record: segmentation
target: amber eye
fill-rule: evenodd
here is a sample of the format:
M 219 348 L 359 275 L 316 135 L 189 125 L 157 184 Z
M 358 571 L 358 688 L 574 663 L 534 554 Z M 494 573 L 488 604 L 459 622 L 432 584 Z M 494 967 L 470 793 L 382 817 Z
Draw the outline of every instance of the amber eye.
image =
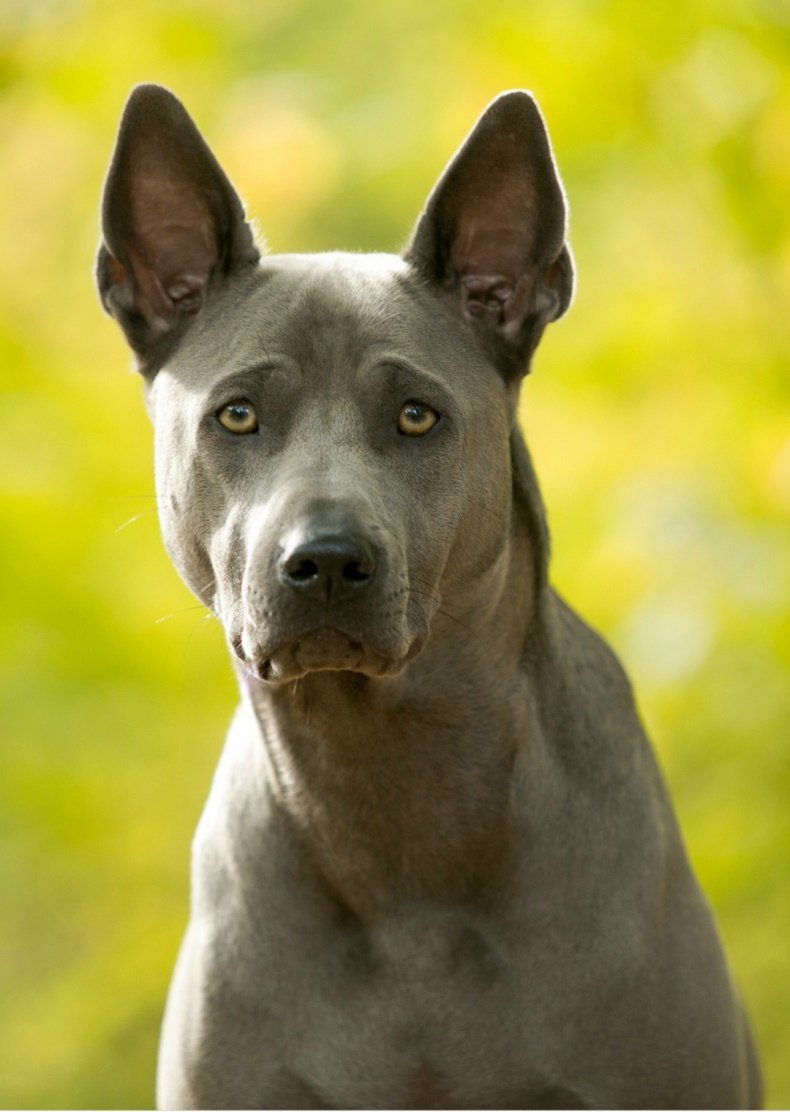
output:
M 251 403 L 245 399 L 238 399 L 224 406 L 217 414 L 218 421 L 229 431 L 238 435 L 254 433 L 258 428 L 257 416 Z
M 403 406 L 398 417 L 398 429 L 402 434 L 415 437 L 424 435 L 434 427 L 439 419 L 439 415 L 427 404 L 417 401 L 408 401 Z

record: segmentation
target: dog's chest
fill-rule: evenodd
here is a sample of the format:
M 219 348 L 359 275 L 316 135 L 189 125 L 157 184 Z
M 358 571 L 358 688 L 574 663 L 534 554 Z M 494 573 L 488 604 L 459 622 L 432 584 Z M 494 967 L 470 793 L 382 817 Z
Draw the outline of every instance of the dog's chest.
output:
M 494 1106 L 543 1088 L 541 1077 L 529 1069 L 529 1042 L 519 1018 L 510 963 L 489 933 L 461 915 L 421 911 L 382 922 L 371 930 L 347 932 L 319 958 L 300 1013 L 299 1030 L 292 1031 L 296 1068 L 301 1078 L 332 1105 L 421 1107 Z

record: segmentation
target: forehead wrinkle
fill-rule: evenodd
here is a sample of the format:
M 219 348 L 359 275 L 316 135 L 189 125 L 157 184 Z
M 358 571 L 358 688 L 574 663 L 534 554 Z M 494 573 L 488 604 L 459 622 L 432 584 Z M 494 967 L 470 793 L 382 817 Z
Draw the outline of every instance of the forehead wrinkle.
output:
M 382 331 L 386 323 L 385 310 L 391 299 L 386 293 L 395 294 L 394 283 L 383 284 L 381 278 L 337 267 L 327 272 L 323 271 L 306 276 L 282 321 L 278 336 L 286 341 L 288 351 L 305 368 L 316 367 L 328 374 L 344 374 L 359 365 L 370 346 L 382 341 Z

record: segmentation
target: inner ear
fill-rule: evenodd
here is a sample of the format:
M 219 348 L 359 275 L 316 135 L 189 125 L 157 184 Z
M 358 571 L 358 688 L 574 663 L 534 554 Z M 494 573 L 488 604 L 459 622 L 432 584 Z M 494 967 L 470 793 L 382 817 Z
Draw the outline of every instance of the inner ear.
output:
M 572 264 L 565 241 L 566 205 L 541 115 L 531 97 L 522 91 L 503 95 L 490 105 L 446 169 L 429 198 L 405 257 L 431 282 L 452 295 L 461 314 L 488 339 L 494 339 L 498 354 L 504 349 L 523 366 L 548 321 L 558 318 L 566 309 L 572 293 Z
M 457 277 L 460 282 L 461 307 L 466 316 L 488 318 L 509 339 L 514 339 L 528 309 L 535 275 L 531 261 L 534 256 L 535 223 L 527 217 L 534 203 L 528 182 L 510 169 L 503 170 L 499 159 L 492 164 L 482 165 L 476 181 L 467 181 L 456 208 L 448 205 L 450 220 L 444 230 L 445 249 L 442 279 L 445 285 L 453 286 Z
M 201 309 L 214 276 L 226 277 L 233 269 L 257 262 L 259 255 L 239 199 L 187 112 L 171 92 L 155 85 L 136 87 L 126 106 L 106 183 L 102 208 L 103 243 L 98 256 L 97 277 L 104 306 L 119 321 L 144 370 L 154 370 L 187 322 Z
M 144 158 L 129 182 L 129 210 L 132 235 L 127 240 L 127 256 L 141 293 L 141 310 L 152 326 L 157 318 L 166 317 L 177 308 L 188 312 L 197 311 L 210 276 L 220 257 L 219 233 L 208 194 L 183 174 L 176 173 L 179 168 L 164 161 L 155 162 L 149 158 Z

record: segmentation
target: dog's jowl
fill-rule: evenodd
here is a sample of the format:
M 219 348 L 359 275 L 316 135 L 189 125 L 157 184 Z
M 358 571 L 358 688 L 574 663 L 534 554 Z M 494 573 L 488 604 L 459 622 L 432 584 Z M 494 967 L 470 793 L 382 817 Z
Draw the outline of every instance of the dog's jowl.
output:
M 155 429 L 157 490 L 165 545 L 185 581 L 223 625 L 242 695 L 194 842 L 191 915 L 167 1003 L 160 1053 L 158 1099 L 164 1108 L 740 1108 L 760 1105 L 760 1081 L 754 1050 L 705 899 L 691 873 L 669 801 L 618 660 L 549 587 L 547 534 L 536 479 L 515 419 L 519 387 L 544 328 L 568 309 L 573 285 L 565 202 L 541 115 L 528 93 L 507 92 L 488 107 L 431 192 L 404 255 L 319 254 L 262 257 L 233 188 L 180 103 L 160 86 L 140 86 L 129 99 L 106 183 L 98 277 L 103 305 L 119 322 L 136 356 Z

